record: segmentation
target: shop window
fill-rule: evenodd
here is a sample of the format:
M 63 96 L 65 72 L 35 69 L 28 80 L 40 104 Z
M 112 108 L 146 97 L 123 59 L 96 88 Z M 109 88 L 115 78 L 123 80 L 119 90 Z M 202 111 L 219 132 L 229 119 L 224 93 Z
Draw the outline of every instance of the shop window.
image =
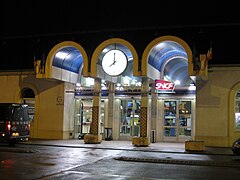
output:
M 236 95 L 235 100 L 235 128 L 239 130 L 240 130 L 240 90 L 239 90 Z

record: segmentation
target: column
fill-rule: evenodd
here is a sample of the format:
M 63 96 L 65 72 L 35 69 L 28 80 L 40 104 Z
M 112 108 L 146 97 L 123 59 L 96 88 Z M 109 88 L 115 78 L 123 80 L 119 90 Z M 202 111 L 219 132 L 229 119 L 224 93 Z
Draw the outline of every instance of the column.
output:
M 95 82 L 93 98 L 92 116 L 92 121 L 90 127 L 90 134 L 88 134 L 84 135 L 84 142 L 87 143 L 92 143 L 92 144 L 96 143 L 100 143 L 102 140 L 102 135 L 100 135 L 100 125 L 99 123 L 100 119 L 101 101 L 101 79 L 97 78 L 96 77 Z
M 109 92 L 108 97 L 108 115 L 107 113 L 108 118 L 108 122 L 105 126 L 105 127 L 112 128 L 113 128 L 114 111 L 114 94 L 115 96 L 114 91 L 114 84 L 112 83 L 110 84 L 109 84 L 108 88 Z
M 157 138 L 156 135 L 160 132 L 158 132 L 160 128 L 158 127 L 161 127 L 156 125 L 159 123 L 157 123 L 159 115 L 157 108 L 158 107 L 157 102 L 158 104 L 158 95 L 159 94 L 155 93 L 155 83 L 152 83 L 151 90 L 152 88 L 151 93 L 151 124 L 150 122 L 151 129 L 150 127 L 151 133 L 150 137 L 152 144 L 154 141 L 155 143 Z
M 112 83 L 108 85 L 108 93 L 109 91 L 108 98 L 108 104 L 107 108 L 108 107 L 105 119 L 106 119 L 105 122 L 104 127 L 105 125 L 105 140 L 112 140 L 113 138 L 113 132 L 114 128 L 113 128 L 114 112 L 114 84 Z
M 148 135 L 149 134 L 148 131 L 148 99 L 149 83 L 148 78 L 144 77 L 142 79 L 142 84 L 141 101 L 140 118 L 140 137 L 133 137 L 132 142 L 133 145 L 138 146 L 148 146 L 150 143 L 150 139 Z

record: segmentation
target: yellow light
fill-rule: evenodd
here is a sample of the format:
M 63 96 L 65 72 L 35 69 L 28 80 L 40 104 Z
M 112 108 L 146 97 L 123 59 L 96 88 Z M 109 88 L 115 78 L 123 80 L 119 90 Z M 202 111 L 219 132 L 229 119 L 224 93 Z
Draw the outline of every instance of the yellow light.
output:
M 12 133 L 12 136 L 19 136 L 19 133 Z

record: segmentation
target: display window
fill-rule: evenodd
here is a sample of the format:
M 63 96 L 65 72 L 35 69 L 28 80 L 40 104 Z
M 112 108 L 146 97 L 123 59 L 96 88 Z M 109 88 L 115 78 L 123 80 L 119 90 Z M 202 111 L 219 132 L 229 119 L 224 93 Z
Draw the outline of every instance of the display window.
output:
M 240 130 L 240 91 L 238 91 L 235 97 L 235 122 L 234 125 L 235 123 L 235 128 L 238 130 Z

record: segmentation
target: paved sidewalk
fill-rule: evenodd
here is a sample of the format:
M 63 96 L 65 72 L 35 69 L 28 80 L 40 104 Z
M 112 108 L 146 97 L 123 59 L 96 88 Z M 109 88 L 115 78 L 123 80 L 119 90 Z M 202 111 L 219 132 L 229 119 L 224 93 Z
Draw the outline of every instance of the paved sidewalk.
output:
M 97 144 L 85 144 L 83 140 L 76 139 L 66 140 L 49 140 L 33 139 L 28 140 L 30 141 L 24 142 L 24 144 L 41 145 L 55 146 L 68 147 L 89 148 L 107 149 L 126 150 L 142 151 L 153 152 L 157 152 L 176 153 L 197 154 L 221 155 L 233 155 L 233 154 L 230 147 L 205 147 L 205 151 L 185 151 L 185 143 L 179 143 L 163 142 L 151 143 L 149 146 L 145 147 L 139 147 L 133 146 L 131 141 L 123 141 L 115 140 L 109 141 L 103 140 L 101 143 Z
M 115 157 L 116 160 L 123 161 L 145 162 L 158 163 L 178 164 L 191 165 L 213 166 L 224 167 L 229 167 L 240 168 L 240 156 L 234 156 L 232 152 L 230 147 L 205 147 L 205 151 L 185 151 L 185 143 L 178 143 L 162 142 L 152 143 L 146 147 L 139 147 L 133 146 L 131 141 L 118 141 L 114 140 L 110 141 L 103 140 L 100 144 L 85 144 L 83 140 L 74 139 L 70 140 L 49 140 L 31 139 L 23 144 L 29 145 L 56 146 L 60 147 L 79 148 L 101 149 L 114 150 L 120 150 L 131 151 L 131 153 L 125 153 L 121 156 Z

